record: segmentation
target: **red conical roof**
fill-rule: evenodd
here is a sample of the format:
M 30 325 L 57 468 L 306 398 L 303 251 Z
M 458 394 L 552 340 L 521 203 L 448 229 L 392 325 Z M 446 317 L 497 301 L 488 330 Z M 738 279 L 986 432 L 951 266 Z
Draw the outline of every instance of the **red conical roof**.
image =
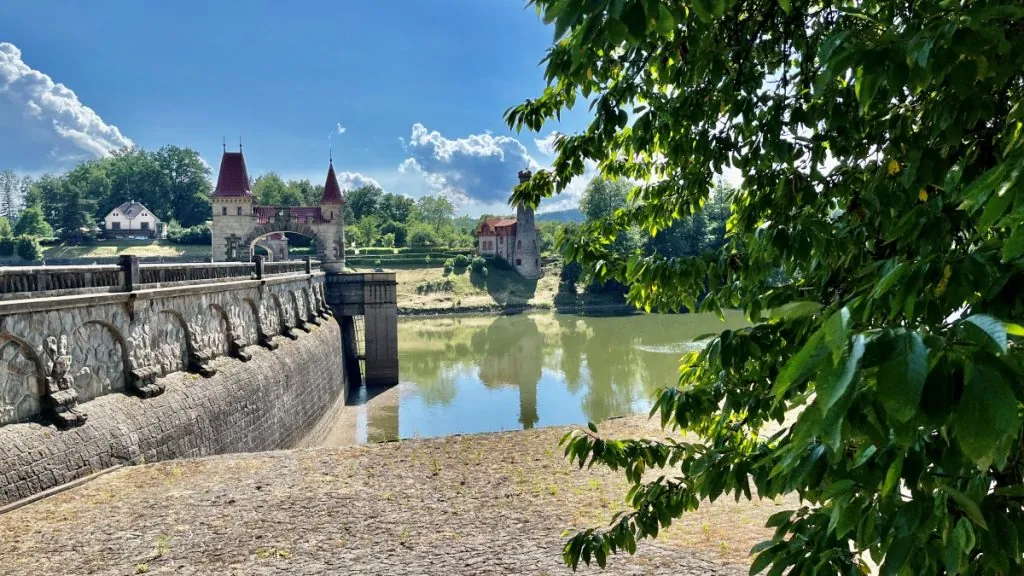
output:
M 333 167 L 333 161 L 330 162 L 326 181 L 324 187 L 323 195 L 321 200 L 321 204 L 341 204 L 344 200 L 337 179 L 335 171 Z
M 213 197 L 232 197 L 251 196 L 252 194 L 244 158 L 241 151 L 237 152 L 225 152 L 223 154 L 216 188 Z

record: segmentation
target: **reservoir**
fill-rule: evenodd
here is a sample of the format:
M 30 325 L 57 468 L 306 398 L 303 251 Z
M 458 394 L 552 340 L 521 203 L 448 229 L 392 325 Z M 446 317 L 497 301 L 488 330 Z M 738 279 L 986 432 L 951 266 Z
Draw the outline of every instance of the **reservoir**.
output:
M 684 353 L 704 346 L 698 339 L 720 331 L 746 325 L 740 312 L 729 312 L 724 322 L 712 314 L 585 316 L 544 313 L 509 316 L 447 316 L 402 318 L 399 322 L 400 385 L 383 390 L 352 390 L 345 413 L 322 444 L 329 445 L 374 442 L 588 423 L 649 410 L 658 389 L 677 383 L 679 360 Z

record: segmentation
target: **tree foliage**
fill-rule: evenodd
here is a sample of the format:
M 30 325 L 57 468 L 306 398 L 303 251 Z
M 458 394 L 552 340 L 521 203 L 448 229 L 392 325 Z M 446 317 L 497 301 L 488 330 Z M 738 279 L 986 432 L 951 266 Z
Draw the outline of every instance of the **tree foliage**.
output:
M 535 204 L 583 173 L 585 159 L 596 161 L 605 176 L 642 182 L 630 192 L 630 204 L 610 219 L 586 223 L 581 237 L 567 237 L 564 250 L 595 278 L 623 281 L 631 301 L 644 309 L 698 309 L 715 311 L 740 306 L 755 325 L 722 333 L 682 359 L 679 383 L 660 392 L 653 411 L 667 428 L 694 433 L 686 439 L 611 441 L 588 429 L 565 437 L 566 454 L 575 462 L 620 468 L 634 485 L 626 497 L 633 509 L 605 529 L 584 531 L 566 542 L 565 561 L 604 564 L 608 553 L 635 550 L 637 539 L 652 537 L 705 499 L 798 494 L 806 505 L 771 516 L 774 537 L 756 548 L 751 572 L 861 574 L 864 554 L 881 563 L 882 574 L 1020 574 L 1024 530 L 1024 453 L 1021 430 L 1024 251 L 1024 7 L 1016 0 L 951 1 L 811 0 L 532 0 L 542 17 L 555 28 L 556 41 L 547 57 L 545 93 L 506 112 L 508 125 L 537 131 L 582 97 L 589 99 L 594 119 L 582 133 L 557 138 L 555 164 L 516 189 L 513 200 Z M 720 251 L 671 258 L 638 249 L 627 255 L 611 249 L 617 235 L 637 226 L 653 235 L 700 211 L 711 199 L 711 183 L 729 167 L 742 175 Z

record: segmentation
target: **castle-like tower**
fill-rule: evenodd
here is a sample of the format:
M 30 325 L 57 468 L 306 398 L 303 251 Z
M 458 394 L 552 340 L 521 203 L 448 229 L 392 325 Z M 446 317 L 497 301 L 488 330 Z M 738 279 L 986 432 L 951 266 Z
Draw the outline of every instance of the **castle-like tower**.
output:
M 541 275 L 539 240 L 535 222 L 534 209 L 520 204 L 515 207 L 517 212 L 516 225 L 516 236 L 513 260 L 516 271 L 525 278 L 537 280 Z M 524 183 L 530 179 L 532 174 L 528 169 L 518 172 L 519 183 Z
M 253 194 L 242 152 L 228 152 L 224 150 L 216 188 L 212 200 L 212 260 L 217 261 L 250 261 L 254 244 L 273 234 L 291 232 L 310 237 L 316 241 L 318 256 L 323 268 L 330 272 L 343 272 L 345 263 L 344 252 L 344 207 L 346 200 L 341 191 L 331 159 L 321 200 L 317 206 L 260 206 Z

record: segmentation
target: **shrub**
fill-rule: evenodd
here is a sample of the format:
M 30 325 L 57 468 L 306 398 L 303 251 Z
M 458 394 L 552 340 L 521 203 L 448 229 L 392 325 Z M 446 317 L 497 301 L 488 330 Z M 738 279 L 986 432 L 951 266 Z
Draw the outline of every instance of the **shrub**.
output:
M 444 261 L 444 266 L 447 268 L 452 268 L 456 266 L 457 260 L 450 258 L 449 258 Z
M 14 255 L 16 249 L 15 242 L 14 238 L 4 237 L 6 238 L 0 238 L 0 257 L 10 257 Z
M 42 250 L 37 239 L 29 236 L 20 236 L 15 239 L 15 249 L 19 257 L 24 260 L 31 261 L 36 261 L 42 259 Z
M 458 254 L 454 260 L 454 264 L 456 267 L 463 268 L 467 267 L 470 263 L 470 259 L 467 255 L 463 254 Z
M 472 259 L 470 264 L 472 272 L 480 272 L 485 269 L 486 261 L 483 257 L 477 256 Z
M 485 278 L 488 277 L 489 273 L 488 269 L 486 267 L 482 267 L 479 273 Z
M 208 224 L 204 223 L 199 225 L 183 228 L 179 226 L 169 227 L 167 237 L 169 241 L 175 244 L 186 245 L 206 245 L 211 244 L 212 238 L 211 232 Z

